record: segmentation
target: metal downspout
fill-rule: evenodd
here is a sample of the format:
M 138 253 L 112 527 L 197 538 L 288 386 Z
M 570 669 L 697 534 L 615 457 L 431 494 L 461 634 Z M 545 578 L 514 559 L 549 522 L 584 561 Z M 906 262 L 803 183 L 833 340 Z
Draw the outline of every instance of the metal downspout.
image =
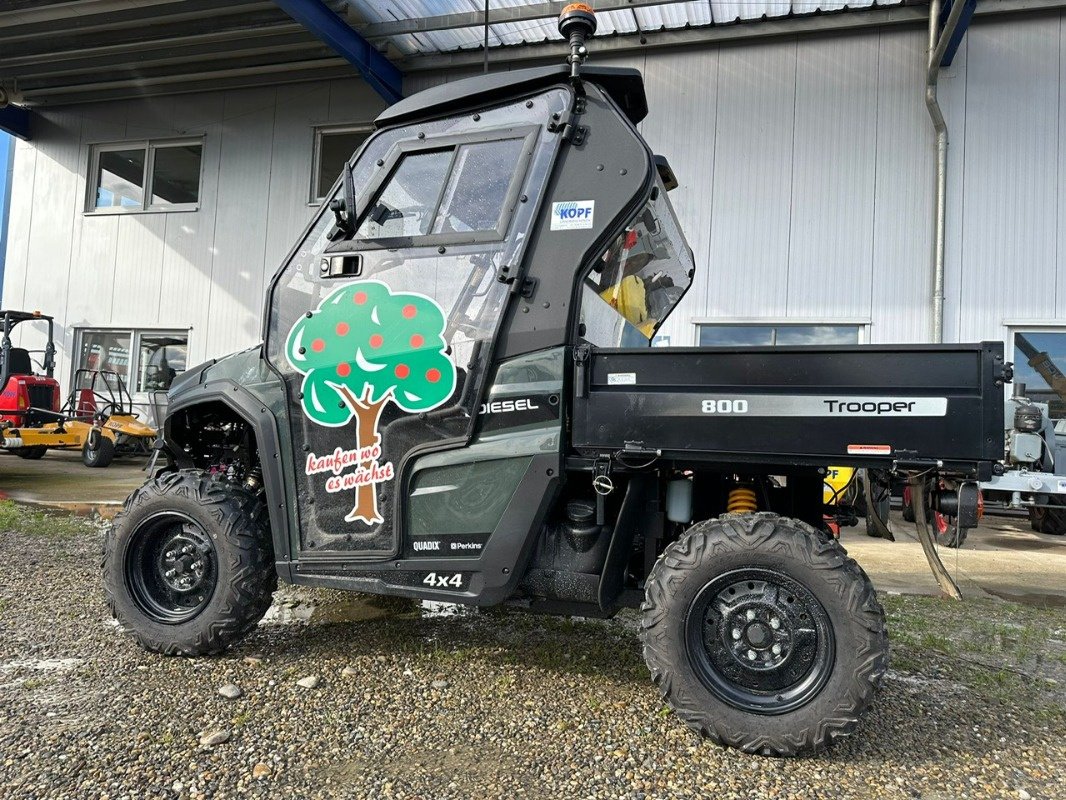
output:
M 937 88 L 941 62 L 966 4 L 961 0 L 954 0 L 950 13 L 942 32 L 937 30 L 942 4 L 941 0 L 930 0 L 929 25 L 929 41 L 926 83 L 926 105 L 935 130 L 936 160 L 936 173 L 933 264 L 933 321 L 932 339 L 935 344 L 943 342 L 946 229 L 947 157 L 949 139 L 947 125 L 937 98 Z

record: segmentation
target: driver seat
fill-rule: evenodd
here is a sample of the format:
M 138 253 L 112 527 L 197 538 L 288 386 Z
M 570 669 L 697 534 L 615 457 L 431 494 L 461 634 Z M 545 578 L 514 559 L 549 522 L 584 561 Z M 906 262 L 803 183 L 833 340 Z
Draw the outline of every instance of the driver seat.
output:
M 28 349 L 13 347 L 9 351 L 9 375 L 33 375 L 32 364 Z M 0 364 L 2 364 L 2 356 L 0 356 Z

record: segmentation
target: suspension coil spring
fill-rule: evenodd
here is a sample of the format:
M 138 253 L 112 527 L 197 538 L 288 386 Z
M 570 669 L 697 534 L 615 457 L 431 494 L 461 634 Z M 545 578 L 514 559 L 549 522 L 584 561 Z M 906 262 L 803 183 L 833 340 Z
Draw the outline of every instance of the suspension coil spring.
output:
M 244 481 L 244 487 L 250 491 L 256 492 L 263 486 L 263 474 L 261 464 L 256 464 L 248 473 Z
M 730 513 L 744 513 L 755 512 L 757 508 L 756 494 L 753 488 L 748 485 L 737 485 L 732 488 L 729 493 L 727 503 L 727 511 Z

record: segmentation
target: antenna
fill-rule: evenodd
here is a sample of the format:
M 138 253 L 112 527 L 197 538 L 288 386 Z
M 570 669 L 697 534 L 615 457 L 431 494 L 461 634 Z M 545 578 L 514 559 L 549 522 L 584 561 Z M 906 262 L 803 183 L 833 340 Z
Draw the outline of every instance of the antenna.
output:
M 588 54 L 586 40 L 595 33 L 597 25 L 593 8 L 585 3 L 572 3 L 564 7 L 559 17 L 558 28 L 560 33 L 569 40 L 570 48 L 570 53 L 567 60 L 571 67 L 570 80 L 576 84 L 580 81 L 579 71 Z

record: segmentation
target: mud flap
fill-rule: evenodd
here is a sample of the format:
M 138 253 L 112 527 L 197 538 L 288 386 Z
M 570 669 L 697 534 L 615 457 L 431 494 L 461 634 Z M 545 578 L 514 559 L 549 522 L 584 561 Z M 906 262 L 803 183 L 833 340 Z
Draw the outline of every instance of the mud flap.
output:
M 962 600 L 961 590 L 947 571 L 937 552 L 928 523 L 926 513 L 927 503 L 925 485 L 921 478 L 912 476 L 909 480 L 915 517 L 915 523 L 916 531 L 932 572 L 945 596 L 957 600 Z

